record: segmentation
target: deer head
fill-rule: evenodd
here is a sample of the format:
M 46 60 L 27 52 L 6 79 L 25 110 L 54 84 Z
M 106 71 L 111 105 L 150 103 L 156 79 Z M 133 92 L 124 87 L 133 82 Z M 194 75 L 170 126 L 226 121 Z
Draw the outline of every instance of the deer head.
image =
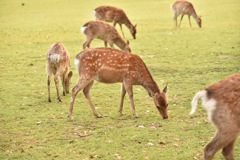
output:
M 163 92 L 157 93 L 154 94 L 156 95 L 153 95 L 154 102 L 159 112 L 163 118 L 163 119 L 167 119 L 168 117 L 167 109 L 168 107 L 167 94 L 167 90 L 168 86 L 167 84 L 163 90 Z

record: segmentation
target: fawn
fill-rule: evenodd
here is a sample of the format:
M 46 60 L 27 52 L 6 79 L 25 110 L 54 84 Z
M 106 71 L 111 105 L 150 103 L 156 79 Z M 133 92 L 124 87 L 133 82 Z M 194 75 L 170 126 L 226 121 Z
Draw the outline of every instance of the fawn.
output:
M 201 17 L 197 15 L 195 10 L 193 6 L 190 2 L 182 0 L 178 0 L 180 1 L 176 1 L 172 6 L 172 9 L 174 13 L 174 19 L 173 17 L 175 24 L 175 26 L 179 28 L 184 15 L 188 15 L 189 23 L 191 28 L 191 24 L 190 17 L 191 16 L 193 17 L 200 28 L 202 27 L 202 22 Z M 179 26 L 178 26 L 177 22 L 177 18 L 180 14 L 181 16 L 181 20 L 180 18 Z
M 83 45 L 83 49 L 86 49 L 86 47 L 90 48 L 90 44 L 93 39 L 96 38 L 103 40 L 104 42 L 105 47 L 107 47 L 107 42 L 113 48 L 114 48 L 114 44 L 116 45 L 121 49 L 125 51 L 131 52 L 131 50 L 129 46 L 129 42 L 127 40 L 127 43 L 123 40 L 114 27 L 102 21 L 90 21 L 83 25 L 83 26 L 81 29 L 82 33 L 84 33 L 85 34 L 87 39 L 86 40 Z
M 203 90 L 198 92 L 194 97 L 192 101 L 192 111 L 189 113 L 192 114 L 196 111 L 197 107 L 198 101 L 201 98 L 203 102 L 203 105 L 207 111 L 209 120 L 213 122 L 216 127 L 217 131 L 214 137 L 211 142 L 206 145 L 204 149 L 204 156 L 205 160 L 212 160 L 214 155 L 218 150 L 222 149 L 222 153 L 226 160 L 233 160 L 234 158 L 233 149 L 234 151 L 234 145 L 240 132 L 240 74 L 234 74 L 218 82 L 211 85 Z
M 65 96 L 66 93 L 69 93 L 69 87 L 72 75 L 72 71 L 69 72 L 70 62 L 69 52 L 67 50 L 62 43 L 58 42 L 56 42 L 51 45 L 47 53 L 47 62 L 46 67 L 47 75 L 48 95 L 48 101 L 51 102 L 50 93 L 50 79 L 52 74 L 54 74 L 54 79 L 57 92 L 57 96 L 60 103 L 61 101 L 61 99 L 59 91 L 59 82 L 58 78 L 60 75 L 61 79 L 63 88 L 63 95 Z
M 157 108 L 160 113 L 164 119 L 168 119 L 167 107 L 168 109 L 167 90 L 167 84 L 161 93 L 157 84 L 153 79 L 147 67 L 141 58 L 137 55 L 122 51 L 110 48 L 95 48 L 93 49 L 88 49 L 81 52 L 75 57 L 75 65 L 78 71 L 79 76 L 79 80 L 76 86 L 72 90 L 72 94 L 68 117 L 72 119 L 72 114 L 74 103 L 76 96 L 80 90 L 82 90 L 93 112 L 96 117 L 101 117 L 101 115 L 96 111 L 93 103 L 91 100 L 89 92 L 93 84 L 94 80 L 104 83 L 115 83 L 119 82 L 122 83 L 122 91 L 119 111 L 121 115 L 123 108 L 123 103 L 126 92 L 128 93 L 130 99 L 131 107 L 134 116 L 137 118 L 138 114 L 136 113 L 133 98 L 133 92 L 132 85 L 141 85 L 147 90 L 148 94 L 152 97 Z
M 108 22 L 113 22 L 113 25 L 115 28 L 116 24 L 119 24 L 123 37 L 125 38 L 125 36 L 122 29 L 122 24 L 124 24 L 129 30 L 133 38 L 136 39 L 136 35 L 137 31 L 136 29 L 137 25 L 133 25 L 130 21 L 125 13 L 122 9 L 111 6 L 100 6 L 94 9 L 94 13 L 96 20 L 100 20 Z

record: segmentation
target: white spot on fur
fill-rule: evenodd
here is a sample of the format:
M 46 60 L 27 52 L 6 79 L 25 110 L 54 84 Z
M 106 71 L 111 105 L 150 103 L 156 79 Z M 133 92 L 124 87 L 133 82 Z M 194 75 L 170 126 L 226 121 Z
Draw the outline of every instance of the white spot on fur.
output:
M 84 32 L 87 27 L 81 27 L 81 32 L 84 33 Z

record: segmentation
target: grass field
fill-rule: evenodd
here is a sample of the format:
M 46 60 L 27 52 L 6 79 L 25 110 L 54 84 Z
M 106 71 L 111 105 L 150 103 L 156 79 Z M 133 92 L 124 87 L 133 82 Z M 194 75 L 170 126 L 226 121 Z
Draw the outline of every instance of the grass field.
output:
M 93 0 L 88 1 L 78 0 L 49 0 L 0 0 L 0 81 L 0 159 L 109 159 L 140 160 L 144 159 L 155 160 L 182 160 L 203 159 L 203 148 L 211 139 L 215 131 L 214 127 L 207 120 L 206 112 L 201 106 L 193 116 L 188 115 L 191 109 L 190 102 L 196 92 L 217 81 L 231 74 L 240 72 L 240 0 L 230 0 L 192 1 L 198 14 L 202 16 L 202 28 L 199 28 L 192 18 L 192 28 L 189 27 L 187 16 L 183 19 L 181 28 L 174 28 L 172 19 L 173 15 L 170 6 L 174 1 L 144 0 L 135 0 L 107 1 Z M 133 24 L 137 23 L 137 39 L 133 40 L 128 30 L 124 27 L 125 36 L 130 42 L 132 52 L 141 56 L 161 89 L 168 83 L 169 111 L 169 120 L 163 120 L 156 109 L 152 100 L 141 86 L 134 86 L 134 98 L 137 112 L 141 118 L 135 119 L 132 115 L 129 100 L 127 96 L 124 105 L 124 115 L 119 117 L 118 108 L 120 100 L 120 84 L 108 85 L 96 82 L 91 90 L 92 100 L 96 104 L 98 112 L 105 117 L 98 119 L 93 116 L 90 108 L 82 93 L 79 93 L 75 103 L 73 114 L 75 121 L 68 120 L 67 116 L 71 94 L 63 98 L 61 104 L 57 100 L 55 88 L 52 78 L 51 94 L 52 102 L 47 101 L 46 53 L 49 46 L 54 42 L 59 41 L 63 42 L 68 49 L 71 57 L 73 76 L 71 88 L 76 84 L 78 77 L 73 64 L 74 57 L 82 50 L 82 45 L 86 38 L 80 31 L 80 27 L 86 22 L 94 19 L 92 11 L 95 7 L 104 4 L 113 5 L 124 9 Z M 235 160 L 240 159 L 240 138 L 235 146 Z M 95 39 L 90 47 L 103 47 L 103 42 Z M 215 160 L 224 160 L 220 152 L 215 156 Z

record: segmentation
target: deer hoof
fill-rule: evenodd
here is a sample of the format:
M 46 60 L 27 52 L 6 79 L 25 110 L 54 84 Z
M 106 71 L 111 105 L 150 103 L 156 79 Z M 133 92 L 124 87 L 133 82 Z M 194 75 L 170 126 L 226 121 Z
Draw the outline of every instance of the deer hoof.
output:
M 101 118 L 103 117 L 99 114 L 95 115 L 97 118 Z
M 134 115 L 135 118 L 139 118 L 139 116 L 137 113 L 135 114 Z

